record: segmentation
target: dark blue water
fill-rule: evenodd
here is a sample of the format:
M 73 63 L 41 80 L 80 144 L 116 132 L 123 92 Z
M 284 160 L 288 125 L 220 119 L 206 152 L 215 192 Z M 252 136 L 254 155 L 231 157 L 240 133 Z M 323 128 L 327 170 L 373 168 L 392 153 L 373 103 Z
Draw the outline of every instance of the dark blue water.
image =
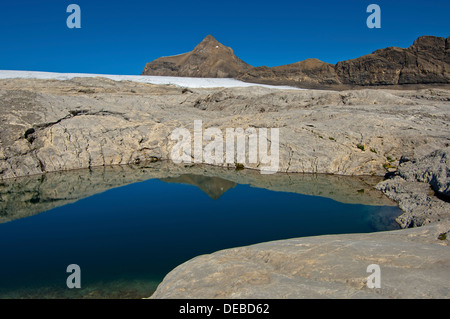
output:
M 26 218 L 0 224 L 0 297 L 79 297 L 83 291 L 93 293 L 102 287 L 101 297 L 116 297 L 127 296 L 127 283 L 133 283 L 136 294 L 130 297 L 148 297 L 167 273 L 180 264 L 196 256 L 227 248 L 280 239 L 327 234 L 372 232 L 381 229 L 373 224 L 374 219 L 387 219 L 386 228 L 392 227 L 393 219 L 401 213 L 397 207 L 344 204 L 327 198 L 261 189 L 239 184 L 223 193 L 219 198 L 213 199 L 195 186 L 165 182 L 154 179 L 117 188 Z M 82 288 L 69 290 L 66 285 L 66 267 L 70 264 L 78 264 L 81 269 Z M 116 286 L 107 284 L 120 282 Z

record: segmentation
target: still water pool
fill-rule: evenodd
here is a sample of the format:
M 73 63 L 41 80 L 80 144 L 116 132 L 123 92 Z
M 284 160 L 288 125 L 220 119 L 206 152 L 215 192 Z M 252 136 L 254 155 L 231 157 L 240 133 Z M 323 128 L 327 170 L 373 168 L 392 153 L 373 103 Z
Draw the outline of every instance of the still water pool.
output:
M 80 172 L 60 173 L 5 182 L 0 185 L 2 223 L 0 225 L 0 298 L 134 298 L 149 297 L 167 273 L 180 264 L 196 256 L 228 248 L 281 239 L 329 234 L 374 232 L 399 228 L 393 219 L 402 213 L 397 206 L 375 191 L 366 180 L 350 180 L 343 177 L 294 175 L 260 176 L 254 173 L 215 170 L 191 169 L 176 171 L 151 167 L 95 171 L 84 170 Z M 66 285 L 67 274 L 66 269 L 69 264 L 78 264 L 81 270 L 81 289 L 69 289 Z

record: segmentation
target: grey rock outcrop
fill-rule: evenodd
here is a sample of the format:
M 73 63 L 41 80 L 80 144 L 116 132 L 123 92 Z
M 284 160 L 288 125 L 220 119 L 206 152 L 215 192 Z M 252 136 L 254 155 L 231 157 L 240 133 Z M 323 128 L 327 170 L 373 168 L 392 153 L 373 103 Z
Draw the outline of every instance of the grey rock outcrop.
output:
M 380 182 L 376 187 L 393 200 L 396 201 L 404 213 L 396 218 L 397 223 L 403 228 L 408 228 L 421 226 L 432 223 L 450 220 L 450 203 L 442 200 L 435 196 L 433 191 L 428 183 L 417 182 L 413 181 L 407 181 L 399 177 Z
M 402 228 L 420 226 L 430 223 L 450 220 L 450 203 L 448 199 L 450 184 L 449 174 L 450 168 L 450 162 L 448 158 L 450 151 L 450 147 L 447 148 L 435 151 L 425 156 L 415 159 L 408 160 L 402 157 L 402 162 L 392 178 L 379 183 L 376 188 L 382 191 L 389 197 L 399 203 L 399 207 L 405 212 L 396 219 Z
M 434 191 L 445 196 L 450 196 L 450 147 L 436 151 L 419 159 L 406 162 L 403 163 L 399 166 L 398 171 L 399 176 L 408 181 L 418 181 L 430 184 Z

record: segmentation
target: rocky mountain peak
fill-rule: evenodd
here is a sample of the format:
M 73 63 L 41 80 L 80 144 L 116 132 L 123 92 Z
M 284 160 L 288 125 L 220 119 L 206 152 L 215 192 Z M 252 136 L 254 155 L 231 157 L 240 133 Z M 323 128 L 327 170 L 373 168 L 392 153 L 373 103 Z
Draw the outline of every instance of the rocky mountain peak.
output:
M 216 40 L 213 36 L 209 34 L 210 35 L 208 35 L 200 42 L 198 46 L 203 44 L 204 45 L 212 44 L 214 45 L 219 44 L 217 45 L 221 44 L 220 45 L 222 44 Z
M 222 55 L 217 59 L 223 59 L 227 54 L 233 59 L 237 59 L 233 52 L 232 48 L 224 46 L 224 45 L 215 39 L 212 35 L 208 35 L 193 49 L 192 53 L 202 55 L 206 58 L 212 58 L 213 56 L 217 56 Z
M 252 67 L 238 58 L 230 47 L 225 46 L 218 41 L 211 35 L 207 35 L 191 52 L 174 56 L 164 57 L 159 58 L 151 62 L 146 64 L 142 74 L 147 75 L 175 76 L 198 77 L 209 77 L 230 78 L 234 77 Z

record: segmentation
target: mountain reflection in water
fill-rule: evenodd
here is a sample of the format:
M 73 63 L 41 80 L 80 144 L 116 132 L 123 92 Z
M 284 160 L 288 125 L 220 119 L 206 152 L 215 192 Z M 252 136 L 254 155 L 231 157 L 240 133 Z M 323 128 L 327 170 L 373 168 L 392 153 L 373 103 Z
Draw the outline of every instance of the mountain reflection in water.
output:
M 148 297 L 167 273 L 178 265 L 196 256 L 223 249 L 274 240 L 315 235 L 374 231 L 398 229 L 395 219 L 401 212 L 397 205 L 372 187 L 382 179 L 374 177 L 351 177 L 303 174 L 284 174 L 262 175 L 257 171 L 224 169 L 210 166 L 179 166 L 164 162 L 140 166 L 122 166 L 54 173 L 0 182 L 0 250 L 3 262 L 0 266 L 0 298 L 135 298 Z M 82 289 L 67 289 L 66 284 L 66 266 L 72 263 L 79 264 L 82 272 Z

